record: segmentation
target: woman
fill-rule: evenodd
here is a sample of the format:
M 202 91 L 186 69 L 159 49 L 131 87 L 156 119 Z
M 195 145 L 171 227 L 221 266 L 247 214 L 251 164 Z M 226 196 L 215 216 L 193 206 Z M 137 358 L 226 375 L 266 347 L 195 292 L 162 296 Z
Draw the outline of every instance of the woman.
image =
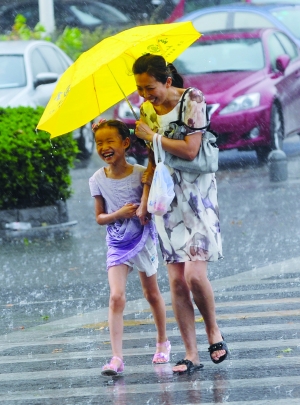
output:
M 194 311 L 191 294 L 204 320 L 208 339 L 211 359 L 214 363 L 220 363 L 227 357 L 228 349 L 216 321 L 214 296 L 212 288 L 207 276 L 207 262 L 222 258 L 221 236 L 219 226 L 216 179 L 214 174 L 194 174 L 170 169 L 174 182 L 175 197 L 167 213 L 162 217 L 155 216 L 156 225 L 163 257 L 167 264 L 173 309 L 186 350 L 185 357 L 172 368 L 174 372 L 190 372 L 201 368 L 197 346 Z M 147 54 L 137 59 L 133 66 L 133 71 L 139 95 L 145 100 L 141 107 L 141 118 L 136 123 L 136 135 L 147 142 L 152 142 L 155 133 L 163 135 L 169 127 L 169 123 L 178 119 L 180 101 L 184 91 L 182 78 L 172 64 L 167 64 L 162 56 Z M 192 131 L 182 140 L 175 140 L 162 135 L 162 147 L 166 151 L 187 160 L 193 160 L 199 151 L 203 132 L 198 130 Z M 186 93 L 183 107 L 185 123 L 194 128 L 201 128 L 206 126 L 206 107 L 203 95 L 200 90 L 192 88 Z M 151 173 L 154 168 L 153 154 L 150 153 L 147 172 Z

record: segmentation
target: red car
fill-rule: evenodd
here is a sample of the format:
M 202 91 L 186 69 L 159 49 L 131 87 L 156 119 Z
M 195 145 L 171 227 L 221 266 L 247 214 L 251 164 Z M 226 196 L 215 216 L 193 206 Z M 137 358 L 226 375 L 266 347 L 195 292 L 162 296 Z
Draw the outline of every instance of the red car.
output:
M 211 128 L 220 135 L 218 141 L 220 150 L 232 149 L 245 150 L 255 150 L 260 162 L 265 162 L 270 151 L 274 149 L 281 149 L 283 140 L 286 136 L 300 132 L 300 56 L 299 49 L 295 43 L 282 32 L 272 28 L 247 31 L 225 31 L 221 33 L 207 33 L 184 52 L 180 56 L 174 63 L 178 70 L 184 77 L 185 87 L 193 86 L 203 90 L 211 118 Z M 115 110 L 115 117 L 124 121 L 133 128 L 135 120 L 128 106 L 122 101 Z M 129 98 L 137 110 L 142 101 L 136 93 Z

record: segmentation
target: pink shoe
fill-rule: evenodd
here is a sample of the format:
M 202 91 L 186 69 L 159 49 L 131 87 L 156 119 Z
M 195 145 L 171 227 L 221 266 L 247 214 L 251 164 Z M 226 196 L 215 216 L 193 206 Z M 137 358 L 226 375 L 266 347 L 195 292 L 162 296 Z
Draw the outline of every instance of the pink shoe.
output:
M 161 343 L 157 343 L 156 346 L 157 348 L 161 348 L 163 346 L 167 348 L 168 353 L 166 354 L 162 352 L 156 353 L 154 355 L 152 361 L 152 363 L 159 364 L 163 364 L 168 363 L 170 359 L 171 345 L 169 340 L 165 341 L 167 342 Z
M 113 356 L 110 362 L 102 367 L 101 375 L 104 376 L 115 376 L 121 374 L 124 370 L 124 364 L 122 359 L 116 356 Z M 120 366 L 118 367 L 115 366 L 112 362 L 113 359 L 117 359 L 120 363 Z

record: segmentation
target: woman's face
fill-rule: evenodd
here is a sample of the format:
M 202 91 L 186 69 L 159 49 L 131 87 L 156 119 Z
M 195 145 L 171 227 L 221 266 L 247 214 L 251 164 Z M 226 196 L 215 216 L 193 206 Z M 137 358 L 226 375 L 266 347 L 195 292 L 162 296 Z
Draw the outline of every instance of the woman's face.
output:
M 151 102 L 152 104 L 157 106 L 163 104 L 167 97 L 167 89 L 171 86 L 172 80 L 171 78 L 168 78 L 166 83 L 164 84 L 158 81 L 152 76 L 146 73 L 136 74 L 135 79 L 138 93 L 142 97 L 147 101 Z

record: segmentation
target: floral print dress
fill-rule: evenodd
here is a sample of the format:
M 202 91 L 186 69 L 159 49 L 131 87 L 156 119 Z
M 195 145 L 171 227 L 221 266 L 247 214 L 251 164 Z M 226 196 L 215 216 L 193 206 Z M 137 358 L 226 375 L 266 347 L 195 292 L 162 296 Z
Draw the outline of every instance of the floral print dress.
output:
M 222 257 L 222 246 L 219 221 L 219 211 L 217 197 L 217 187 L 215 174 L 196 174 L 170 169 L 174 182 L 175 197 L 164 217 L 154 216 L 163 258 L 168 263 L 173 263 L 199 260 L 204 261 L 216 261 Z M 206 125 L 206 106 L 203 94 L 200 90 L 192 88 L 186 93 L 183 105 L 183 120 L 189 127 L 200 128 Z M 157 115 L 151 103 L 146 101 L 141 107 L 141 117 L 153 131 L 163 135 L 169 127 L 169 123 L 178 119 L 180 102 L 168 113 L 164 115 Z M 192 129 L 189 134 L 193 133 Z

